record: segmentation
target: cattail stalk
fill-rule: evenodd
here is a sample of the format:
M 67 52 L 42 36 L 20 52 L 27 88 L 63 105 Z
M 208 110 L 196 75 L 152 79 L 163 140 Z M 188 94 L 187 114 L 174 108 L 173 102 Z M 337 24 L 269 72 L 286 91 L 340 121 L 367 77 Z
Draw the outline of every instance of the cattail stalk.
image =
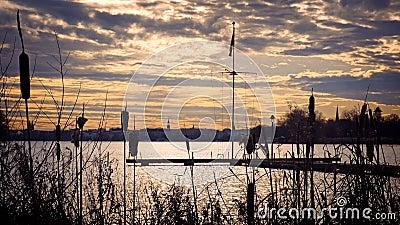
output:
M 121 123 L 123 134 L 123 149 L 124 153 L 123 154 L 123 165 L 124 163 L 123 170 L 123 187 L 124 197 L 123 201 L 124 207 L 124 224 L 126 224 L 126 142 L 125 133 L 127 132 L 128 128 L 129 116 L 129 112 L 127 111 L 125 106 L 125 110 L 121 112 Z
M 84 103 L 83 108 L 82 116 L 78 118 L 77 122 L 80 130 L 80 173 L 79 171 L 80 177 L 80 182 L 79 203 L 80 207 L 79 208 L 79 213 L 78 224 L 81 225 L 83 224 L 83 179 L 83 132 L 84 126 L 88 119 L 87 120 L 84 116 L 85 105 Z
M 19 9 L 17 12 L 17 26 L 21 42 L 22 48 L 22 52 L 19 57 L 20 81 L 20 86 L 22 98 L 25 100 L 25 110 L 26 114 L 27 132 L 28 147 L 29 161 L 29 174 L 30 182 L 29 184 L 31 193 L 34 218 L 35 221 L 37 214 L 37 199 L 35 189 L 34 175 L 33 166 L 33 160 L 31 143 L 30 130 L 32 126 L 29 119 L 29 111 L 28 100 L 30 97 L 30 81 L 29 62 L 29 58 L 25 51 L 19 15 Z

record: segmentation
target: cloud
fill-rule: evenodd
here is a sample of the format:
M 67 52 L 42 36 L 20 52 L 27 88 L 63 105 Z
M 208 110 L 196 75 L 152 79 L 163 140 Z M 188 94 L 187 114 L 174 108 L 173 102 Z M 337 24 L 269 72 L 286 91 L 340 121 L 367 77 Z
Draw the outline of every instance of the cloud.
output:
M 54 1 L 50 0 L 34 1 L 27 1 L 15 0 L 14 3 L 25 6 L 35 9 L 36 10 L 28 13 L 32 13 L 49 14 L 56 18 L 60 18 L 67 22 L 67 23 L 76 25 L 80 22 L 88 21 L 86 20 L 90 19 L 89 14 L 94 10 L 88 6 L 81 3 L 69 1 Z
M 58 32 L 63 55 L 71 54 L 67 67 L 69 76 L 75 79 L 88 79 L 96 84 L 103 80 L 107 83 L 127 81 L 140 64 L 152 54 L 172 44 L 192 40 L 211 40 L 229 43 L 232 31 L 231 22 L 236 19 L 236 46 L 253 57 L 267 75 L 274 75 L 273 85 L 308 90 L 311 86 L 320 91 L 344 98 L 361 99 L 369 83 L 371 83 L 371 100 L 394 105 L 399 105 L 399 94 L 393 84 L 399 84 L 400 64 L 400 2 L 385 0 L 340 0 L 322 1 L 302 0 L 296 1 L 278 0 L 265 2 L 243 1 L 216 1 L 174 2 L 162 1 L 138 3 L 125 2 L 119 3 L 110 2 L 88 3 L 68 1 L 28 1 L 16 0 L 11 2 L 6 1 L 0 10 L 1 34 L 8 33 L 8 43 L 12 43 L 13 38 L 18 36 L 16 29 L 16 10 L 21 8 L 21 20 L 28 53 L 32 61 L 37 56 L 37 75 L 43 78 L 53 78 L 58 76 L 46 63 L 54 63 L 53 55 L 58 55 L 53 31 Z M 175 85 L 181 80 L 164 79 L 158 84 L 168 87 Z M 10 75 L 18 74 L 18 61 L 14 60 L 10 68 Z M 149 81 L 145 75 L 136 81 L 145 86 Z M 208 86 L 207 82 L 199 80 L 197 85 Z M 1 55 L 11 52 L 8 45 Z M 91 88 L 91 94 L 103 88 Z M 370 78 L 360 76 L 366 73 L 370 74 Z M 17 53 L 20 49 L 20 44 L 17 40 Z
M 390 6 L 391 1 L 389 0 L 381 0 L 377 1 L 373 0 L 341 0 L 340 3 L 343 7 L 360 8 L 370 10 L 372 11 L 377 10 L 381 10 L 385 9 Z
M 300 21 L 292 27 L 292 31 L 302 34 L 305 34 L 317 28 L 316 24 L 313 23 L 307 20 L 304 20 Z
M 301 87 L 302 90 L 306 91 L 312 88 L 318 92 L 328 93 L 338 97 L 353 99 L 363 100 L 369 85 L 370 87 L 370 93 L 368 97 L 368 101 L 372 101 L 390 105 L 400 105 L 400 92 L 398 86 L 400 83 L 400 74 L 392 71 L 384 71 L 386 72 L 375 73 L 369 78 L 362 77 L 346 76 L 316 77 L 309 77 L 305 76 L 301 77 L 294 77 L 288 81 L 290 87 Z

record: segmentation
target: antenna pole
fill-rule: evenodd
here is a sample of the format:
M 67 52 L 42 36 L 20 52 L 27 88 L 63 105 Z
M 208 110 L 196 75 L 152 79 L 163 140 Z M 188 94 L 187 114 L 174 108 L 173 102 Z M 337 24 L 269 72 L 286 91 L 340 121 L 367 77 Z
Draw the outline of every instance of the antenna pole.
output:
M 231 142 L 232 150 L 231 154 L 232 160 L 234 157 L 234 139 L 235 125 L 234 121 L 235 117 L 235 73 L 236 75 L 235 68 L 235 59 L 234 48 L 235 50 L 234 43 L 235 27 L 235 23 L 234 21 L 232 22 L 233 28 L 232 44 L 234 45 L 230 47 L 232 47 L 232 81 L 232 121 L 231 138 Z
M 125 101 L 125 107 L 124 112 L 121 113 L 121 125 L 123 137 L 123 152 L 124 150 L 123 157 L 124 164 L 123 171 L 123 180 L 124 198 L 124 202 L 123 200 L 124 208 L 124 225 L 126 224 L 126 140 L 125 133 L 128 134 L 128 127 L 124 127 L 124 120 L 126 120 L 127 118 L 123 118 L 125 117 L 124 115 L 127 111 L 127 101 Z M 128 114 L 128 121 L 129 121 L 129 112 Z M 125 131 L 126 129 L 126 133 Z
M 365 103 L 367 100 L 367 99 L 370 87 L 370 84 L 369 84 L 367 89 L 366 94 L 364 101 Z
M 123 205 L 124 203 L 124 224 L 126 224 L 126 141 L 124 127 L 124 119 L 125 119 L 123 115 L 124 111 L 122 114 L 121 112 L 121 123 L 123 139 L 123 152 L 124 150 L 123 157 L 124 164 L 123 171 L 123 178 L 124 200 Z M 127 107 L 125 105 L 125 110 L 126 112 Z

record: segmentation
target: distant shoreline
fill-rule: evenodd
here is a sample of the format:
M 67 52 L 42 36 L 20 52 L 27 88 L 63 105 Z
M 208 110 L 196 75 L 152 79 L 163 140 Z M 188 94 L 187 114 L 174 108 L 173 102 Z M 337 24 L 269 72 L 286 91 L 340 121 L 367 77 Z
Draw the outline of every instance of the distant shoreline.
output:
M 109 131 L 102 131 L 101 135 L 99 135 L 98 131 L 84 131 L 83 136 L 83 141 L 103 141 L 120 142 L 124 140 L 123 135 L 121 130 L 116 129 Z M 314 144 L 356 144 L 356 137 L 336 137 L 332 138 L 320 138 L 314 141 Z M 55 131 L 43 131 L 35 130 L 31 132 L 31 141 L 55 141 Z M 150 141 L 155 142 L 169 142 L 167 136 L 166 138 L 160 130 L 163 130 L 161 129 L 148 130 L 150 139 L 142 140 L 140 141 L 146 142 Z M 25 131 L 20 131 L 12 130 L 10 132 L 10 136 L 7 141 L 27 141 Z M 230 142 L 230 135 L 225 133 L 222 131 L 216 130 L 215 137 L 212 142 Z M 289 138 L 279 137 L 275 137 L 274 144 L 297 144 L 296 141 L 292 140 Z M 381 137 L 381 144 L 400 144 L 400 139 L 389 137 Z M 60 141 L 71 141 L 73 130 L 67 130 L 62 133 Z M 208 140 L 196 140 L 195 134 L 193 137 L 188 136 L 191 142 L 203 142 Z M 186 140 L 171 140 L 170 142 L 183 142 Z M 361 139 L 361 144 L 365 144 L 365 140 Z M 299 144 L 307 144 L 303 141 L 300 141 Z

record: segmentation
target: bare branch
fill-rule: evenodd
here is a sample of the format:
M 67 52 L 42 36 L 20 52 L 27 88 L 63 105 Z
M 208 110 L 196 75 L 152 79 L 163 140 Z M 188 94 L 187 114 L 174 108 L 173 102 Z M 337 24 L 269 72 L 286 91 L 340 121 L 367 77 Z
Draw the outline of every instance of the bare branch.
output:
M 37 62 L 37 55 L 35 55 L 34 64 L 32 73 L 31 78 L 31 82 L 35 74 Z
M 3 72 L 2 70 L 1 78 L 3 78 L 3 77 L 7 72 L 10 65 L 14 56 L 15 50 L 16 38 L 14 38 L 13 48 L 11 56 L 9 61 L 5 69 L 4 70 Z
M 76 96 L 75 101 L 72 108 L 70 113 L 67 119 L 63 128 L 63 130 L 67 127 L 69 122 L 76 107 L 78 99 L 79 99 L 79 97 L 81 89 L 81 84 L 80 82 L 78 92 Z
M 48 62 L 46 63 L 53 69 L 59 73 L 61 73 L 61 71 L 57 68 Z

